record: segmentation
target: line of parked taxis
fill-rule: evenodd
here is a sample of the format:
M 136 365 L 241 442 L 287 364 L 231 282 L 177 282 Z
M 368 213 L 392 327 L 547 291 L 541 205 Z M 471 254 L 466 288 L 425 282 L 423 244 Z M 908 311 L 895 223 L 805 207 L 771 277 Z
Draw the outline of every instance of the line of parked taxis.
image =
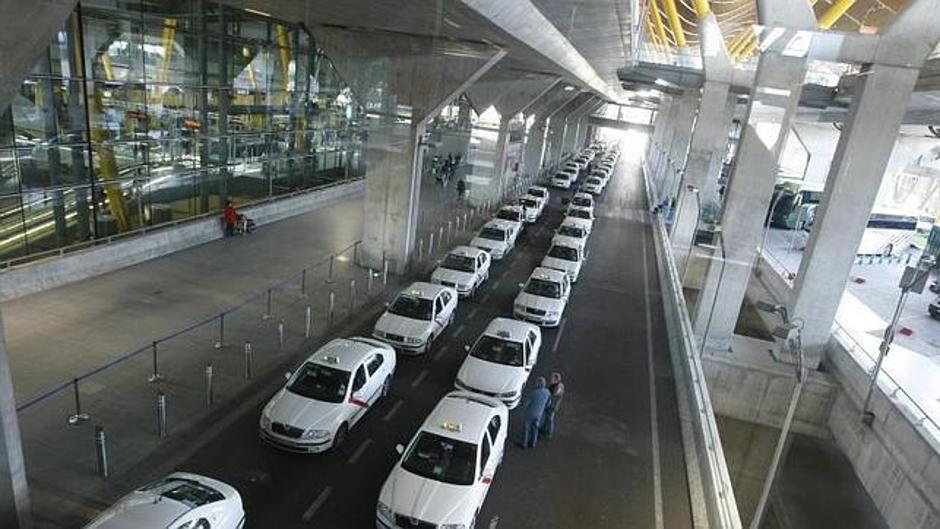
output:
M 556 230 L 548 253 L 521 286 L 513 305 L 513 318 L 494 318 L 468 350 L 454 381 L 455 389 L 440 400 L 406 446 L 397 445 L 399 457 L 380 491 L 376 509 L 377 528 L 466 529 L 474 528 L 481 507 L 504 454 L 510 410 L 519 405 L 526 382 L 537 361 L 542 343 L 541 328 L 560 325 L 572 288 L 587 257 L 586 244 L 594 222 L 594 197 L 604 191 L 619 154 L 594 146 L 581 152 L 550 180 L 553 187 L 570 190 L 589 166 L 593 168 L 568 203 L 563 222 Z M 371 337 L 336 338 L 314 352 L 296 369 L 263 408 L 259 423 L 260 436 L 268 443 L 283 450 L 300 453 L 321 453 L 342 445 L 351 430 L 377 402 L 388 395 L 397 365 L 397 354 L 414 355 L 426 354 L 454 321 L 459 298 L 475 297 L 489 280 L 492 262 L 508 257 L 526 225 L 538 222 L 550 199 L 549 189 L 532 185 L 526 195 L 500 208 L 469 242 L 448 252 L 431 274 L 429 282 L 415 282 L 396 296 L 376 322 Z M 88 525 L 86 529 L 113 529 L 133 527 L 180 529 L 234 529 L 244 527 L 245 514 L 239 492 L 228 484 L 197 474 L 176 473 L 128 494 Z

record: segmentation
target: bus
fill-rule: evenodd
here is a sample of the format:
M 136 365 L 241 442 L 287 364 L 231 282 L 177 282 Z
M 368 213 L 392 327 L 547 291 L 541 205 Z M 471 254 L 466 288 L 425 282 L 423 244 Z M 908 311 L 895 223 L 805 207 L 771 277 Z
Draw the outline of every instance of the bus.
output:
M 916 232 L 918 221 L 917 216 L 887 213 L 872 213 L 869 218 L 867 226 L 857 252 L 860 255 L 880 255 L 887 256 L 902 252 L 908 249 L 912 246 Z

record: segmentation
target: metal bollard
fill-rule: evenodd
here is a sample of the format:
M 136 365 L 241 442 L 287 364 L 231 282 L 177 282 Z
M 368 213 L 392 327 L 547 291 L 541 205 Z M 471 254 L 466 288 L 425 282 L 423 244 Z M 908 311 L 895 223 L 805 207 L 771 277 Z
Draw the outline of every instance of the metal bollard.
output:
M 353 261 L 354 263 L 358 263 L 359 243 L 360 242 L 356 242 L 355 244 L 354 242 L 353 253 Z
M 252 370 L 253 356 L 252 345 L 250 341 L 245 341 L 244 348 L 244 378 L 249 381 L 252 377 Z
M 429 257 L 433 255 L 434 251 L 434 234 L 433 232 L 429 234 L 428 255 Z
M 349 293 L 349 309 L 350 313 L 353 311 L 356 305 L 356 299 L 357 295 L 356 288 L 356 279 L 350 280 Z
M 152 372 L 148 379 L 148 383 L 155 383 L 159 382 L 163 380 L 163 376 L 159 373 L 158 366 L 158 342 L 154 341 L 152 343 Z
M 97 459 L 97 467 L 98 473 L 101 477 L 105 478 L 109 477 L 109 469 L 107 451 L 107 444 L 105 432 L 102 426 L 95 426 L 95 439 Z
M 388 274 L 389 264 L 388 260 L 383 258 L 383 268 L 382 277 L 383 289 L 387 286 Z
M 367 287 L 367 296 L 371 295 L 373 286 L 374 272 L 372 268 L 368 268 Z
M 213 376 L 213 367 L 211 363 L 206 365 L 204 372 L 205 374 L 205 379 L 206 403 L 207 407 L 211 407 L 213 403 L 214 399 Z
M 223 348 L 224 340 L 224 327 L 225 313 L 220 313 L 219 318 L 219 334 L 218 341 L 214 344 L 214 348 L 219 349 Z
M 468 220 L 469 220 L 467 211 L 463 215 L 463 227 L 464 231 L 466 231 L 468 227 Z
M 423 239 L 419 239 L 418 244 L 418 261 L 423 260 L 424 246 L 424 240 Z
M 328 320 L 330 325 L 332 326 L 334 322 L 335 302 L 335 292 L 331 290 L 329 296 Z
M 444 227 L 442 224 L 439 228 L 438 237 L 439 245 L 443 247 L 444 239 Z
M 305 338 L 310 338 L 312 330 L 312 308 L 310 305 L 306 305 L 304 312 L 304 334 Z
M 447 239 L 449 243 L 452 239 L 453 233 L 452 221 L 448 220 L 447 225 Z
M 279 349 L 284 348 L 285 338 L 285 325 L 283 320 L 279 320 L 277 325 L 278 345 Z
M 162 391 L 157 393 L 156 406 L 156 420 L 157 432 L 160 439 L 165 438 L 167 434 L 167 419 L 166 400 L 166 396 Z
M 302 299 L 307 297 L 306 290 L 306 275 L 307 271 L 305 267 L 301 273 L 301 295 Z
M 266 295 L 266 311 L 262 318 L 262 319 L 266 320 L 271 318 L 272 312 L 272 293 L 271 289 L 268 289 Z
M 327 283 L 333 283 L 334 267 L 335 255 L 330 254 L 330 258 L 329 263 L 329 267 Z
M 73 383 L 75 413 L 68 417 L 68 424 L 73 426 L 78 425 L 89 420 L 89 415 L 82 412 L 81 405 L 79 383 L 79 378 L 74 378 Z

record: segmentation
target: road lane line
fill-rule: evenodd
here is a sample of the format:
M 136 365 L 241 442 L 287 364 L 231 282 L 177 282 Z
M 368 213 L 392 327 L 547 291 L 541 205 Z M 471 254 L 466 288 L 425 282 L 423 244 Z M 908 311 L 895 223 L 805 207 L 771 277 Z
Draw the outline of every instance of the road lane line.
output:
M 302 517 L 303 521 L 309 521 L 322 506 L 326 501 L 334 488 L 331 486 L 326 486 L 311 504 L 307 510 L 304 513 Z
M 455 338 L 459 337 L 461 333 L 465 330 L 465 324 L 461 324 L 456 330 L 453 336 Z
M 492 285 L 492 289 L 497 289 L 501 283 L 502 279 L 500 276 Z
M 403 405 L 404 401 L 400 398 L 392 407 L 383 418 L 382 420 L 386 422 L 390 421 Z
M 563 318 L 557 332 L 556 337 L 553 344 L 552 353 L 556 352 L 560 342 L 567 321 L 567 317 L 563 317 Z
M 347 461 L 349 465 L 355 464 L 365 451 L 373 442 L 372 438 L 366 438 L 360 445 Z
M 447 350 L 447 349 L 446 345 L 445 347 L 440 347 L 438 351 L 436 352 L 432 358 L 433 361 L 437 361 L 444 355 Z
M 412 381 L 411 387 L 416 387 L 420 385 L 428 374 L 429 373 L 428 369 L 423 369 L 418 375 L 413 382 Z
M 474 307 L 468 314 L 468 318 L 473 319 L 476 315 L 478 313 L 479 307 Z
M 481 302 L 485 304 L 489 302 L 490 297 L 490 293 L 487 293 L 481 300 Z M 496 286 L 494 283 L 494 287 Z M 498 285 L 498 280 L 497 283 Z
M 497 515 L 492 518 L 489 524 L 488 529 L 496 529 L 499 522 L 499 516 Z
M 654 353 L 652 333 L 652 323 L 649 281 L 648 250 L 648 241 L 645 226 L 643 232 L 643 261 L 644 283 L 644 294 L 646 318 L 646 331 L 649 375 L 651 439 L 653 466 L 654 520 L 656 529 L 663 529 L 664 525 L 663 512 L 663 502 L 659 431 L 658 426 L 658 412 L 655 380 Z

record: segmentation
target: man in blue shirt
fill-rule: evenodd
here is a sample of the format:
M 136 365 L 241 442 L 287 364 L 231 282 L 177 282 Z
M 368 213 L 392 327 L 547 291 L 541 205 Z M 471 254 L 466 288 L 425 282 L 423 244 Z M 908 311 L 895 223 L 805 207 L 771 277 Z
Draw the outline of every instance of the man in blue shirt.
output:
M 536 381 L 535 388 L 528 391 L 525 395 L 522 401 L 522 407 L 524 411 L 524 435 L 523 448 L 533 448 L 537 445 L 540 425 L 548 403 L 551 397 L 551 392 L 546 388 L 547 383 L 545 377 L 539 377 Z

